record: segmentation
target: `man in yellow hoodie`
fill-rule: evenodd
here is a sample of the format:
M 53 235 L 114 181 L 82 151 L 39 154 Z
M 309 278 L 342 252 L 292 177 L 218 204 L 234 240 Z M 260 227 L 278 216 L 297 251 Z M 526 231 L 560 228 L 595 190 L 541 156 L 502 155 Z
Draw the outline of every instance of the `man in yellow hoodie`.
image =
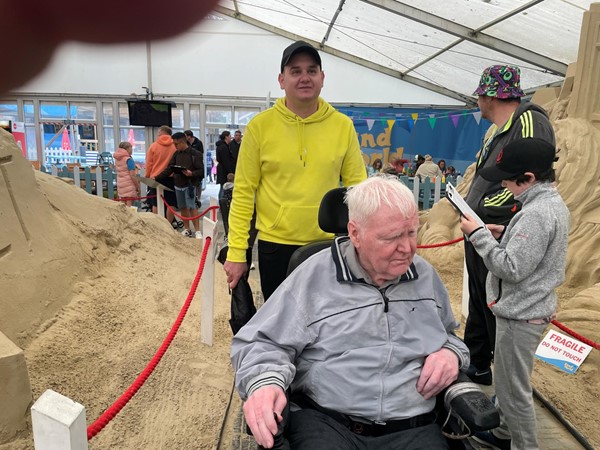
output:
M 163 185 L 173 190 L 171 191 L 165 191 L 165 199 L 169 205 L 175 207 L 177 203 L 175 198 L 173 177 L 165 177 L 156 179 L 167 167 L 176 149 L 172 139 L 172 129 L 168 126 L 164 125 L 158 128 L 158 135 L 156 141 L 150 145 L 147 152 L 145 170 L 145 176 L 154 179 Z M 147 203 L 152 206 L 152 212 L 157 213 L 157 201 L 162 201 L 162 199 L 155 198 L 147 199 Z M 172 223 L 174 219 L 173 213 L 166 209 L 167 220 Z M 147 191 L 149 196 L 156 195 L 156 189 L 151 188 Z
M 248 124 L 240 150 L 236 171 L 236 179 L 229 219 L 229 251 L 224 267 L 230 287 L 234 287 L 247 270 L 246 253 L 250 223 L 256 202 L 256 227 L 259 231 L 258 250 L 262 293 L 265 301 L 285 278 L 289 260 L 293 252 L 302 245 L 332 236 L 320 230 L 318 224 L 318 210 L 320 202 L 326 192 L 339 186 L 341 180 L 345 186 L 355 185 L 367 177 L 355 129 L 351 120 L 319 97 L 324 81 L 320 55 L 312 45 L 299 40 L 284 50 L 278 80 L 286 95 L 278 99 L 273 107 L 260 113 Z

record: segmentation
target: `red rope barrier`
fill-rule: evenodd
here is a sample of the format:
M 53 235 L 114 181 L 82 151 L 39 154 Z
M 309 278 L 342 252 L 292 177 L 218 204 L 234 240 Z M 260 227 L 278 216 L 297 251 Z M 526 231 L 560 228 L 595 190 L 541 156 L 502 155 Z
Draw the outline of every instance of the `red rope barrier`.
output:
M 597 343 L 575 332 L 556 320 L 552 320 L 552 324 L 556 326 L 560 329 L 564 331 L 568 334 L 577 339 L 589 345 L 598 350 L 600 350 L 600 344 Z
M 188 217 L 183 216 L 177 213 L 166 201 L 163 195 L 161 197 L 165 205 L 171 213 L 173 213 L 175 217 L 179 218 L 183 220 L 193 220 L 198 219 L 202 217 L 212 210 L 220 209 L 219 208 L 219 207 L 215 205 L 216 206 L 211 206 L 209 207 L 203 212 L 196 216 Z
M 202 274 L 211 240 L 211 237 L 206 237 L 202 254 L 197 273 L 194 279 L 186 300 L 180 312 L 169 333 L 152 359 L 146 367 L 124 393 L 94 422 L 87 428 L 87 437 L 89 441 L 105 427 L 121 410 L 136 393 L 152 373 L 158 364 L 176 335 L 193 299 Z
M 420 249 L 433 248 L 445 246 L 454 244 L 462 241 L 464 237 L 460 237 L 453 240 L 445 242 L 435 244 L 423 245 L 418 245 L 417 248 Z
M 135 201 L 153 198 L 156 198 L 156 195 L 150 195 L 152 196 L 134 197 L 121 197 L 113 199 L 115 201 Z

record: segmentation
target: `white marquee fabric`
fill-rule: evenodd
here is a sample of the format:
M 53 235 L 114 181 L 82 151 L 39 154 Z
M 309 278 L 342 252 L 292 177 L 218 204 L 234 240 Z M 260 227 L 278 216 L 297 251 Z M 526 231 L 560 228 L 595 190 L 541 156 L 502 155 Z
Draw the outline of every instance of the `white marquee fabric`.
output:
M 472 87 L 476 86 L 482 70 L 489 65 L 506 63 L 520 66 L 523 74 L 523 88 L 527 90 L 563 81 L 568 64 L 576 60 L 583 14 L 593 2 L 585 0 L 413 0 L 404 2 L 388 0 L 221 0 L 217 11 L 291 39 L 303 39 L 329 53 L 473 105 Z

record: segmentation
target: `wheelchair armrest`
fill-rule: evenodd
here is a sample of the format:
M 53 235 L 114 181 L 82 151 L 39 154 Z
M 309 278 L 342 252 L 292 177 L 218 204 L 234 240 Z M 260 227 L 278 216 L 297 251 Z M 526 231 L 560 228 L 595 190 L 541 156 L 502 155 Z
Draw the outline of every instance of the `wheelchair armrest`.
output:
M 451 411 L 454 415 L 459 417 L 467 425 L 471 432 L 489 430 L 497 427 L 500 423 L 500 418 L 495 406 L 479 386 L 471 381 L 465 373 L 459 371 L 459 378 L 453 383 L 443 392 L 444 398 L 444 405 L 447 411 Z

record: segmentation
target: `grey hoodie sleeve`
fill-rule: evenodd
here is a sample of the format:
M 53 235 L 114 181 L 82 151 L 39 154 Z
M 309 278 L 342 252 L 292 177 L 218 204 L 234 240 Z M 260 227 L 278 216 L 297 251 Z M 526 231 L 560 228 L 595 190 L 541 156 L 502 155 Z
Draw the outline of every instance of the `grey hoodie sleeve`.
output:
M 309 333 L 302 304 L 294 297 L 293 293 L 282 285 L 259 310 L 255 315 L 233 338 L 231 349 L 231 362 L 236 373 L 235 380 L 236 386 L 241 397 L 245 400 L 258 388 L 271 384 L 278 385 L 284 390 L 288 388 L 296 374 L 295 359 L 311 341 L 312 337 Z
M 551 238 L 552 229 L 547 222 L 547 218 L 539 214 L 534 210 L 530 210 L 525 214 L 519 213 L 508 226 L 499 244 L 487 228 L 478 229 L 470 236 L 470 240 L 475 248 L 482 258 L 489 271 L 498 278 L 517 284 L 532 274 L 539 265 L 545 254 Z

